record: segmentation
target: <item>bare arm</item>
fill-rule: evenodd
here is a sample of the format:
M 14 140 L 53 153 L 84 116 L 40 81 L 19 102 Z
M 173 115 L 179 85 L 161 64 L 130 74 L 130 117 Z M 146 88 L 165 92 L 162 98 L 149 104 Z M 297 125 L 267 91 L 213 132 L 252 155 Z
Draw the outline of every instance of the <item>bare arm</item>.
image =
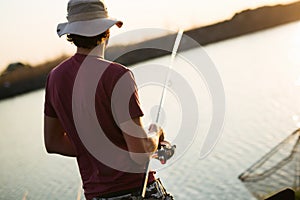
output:
M 150 134 L 147 134 L 143 128 L 142 124 L 141 119 L 139 116 L 138 118 L 134 118 L 133 121 L 137 126 L 133 126 L 132 121 L 125 122 L 120 125 L 123 132 L 124 137 L 127 144 L 130 155 L 133 161 L 140 165 L 143 165 L 149 160 L 152 153 L 156 151 L 158 147 L 159 139 L 163 140 L 163 133 L 162 129 L 155 125 L 151 125 L 149 130 Z M 144 153 L 142 154 L 135 154 L 137 153 Z
M 71 143 L 67 134 L 62 127 L 60 122 L 57 118 L 47 117 L 49 116 L 44 116 L 44 140 L 46 149 L 48 153 L 54 153 L 66 156 L 74 157 L 76 156 L 76 152 L 74 147 L 72 143 Z

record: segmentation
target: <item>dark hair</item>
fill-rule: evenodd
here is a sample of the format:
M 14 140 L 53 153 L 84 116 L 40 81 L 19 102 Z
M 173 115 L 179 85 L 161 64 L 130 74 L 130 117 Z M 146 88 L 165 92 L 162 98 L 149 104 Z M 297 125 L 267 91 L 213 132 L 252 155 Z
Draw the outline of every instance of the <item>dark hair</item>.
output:
M 67 35 L 67 39 L 68 41 L 73 43 L 78 47 L 89 49 L 91 49 L 95 47 L 105 39 L 109 38 L 110 34 L 110 31 L 108 30 L 100 34 L 95 36 L 89 37 L 73 34 L 69 34 Z

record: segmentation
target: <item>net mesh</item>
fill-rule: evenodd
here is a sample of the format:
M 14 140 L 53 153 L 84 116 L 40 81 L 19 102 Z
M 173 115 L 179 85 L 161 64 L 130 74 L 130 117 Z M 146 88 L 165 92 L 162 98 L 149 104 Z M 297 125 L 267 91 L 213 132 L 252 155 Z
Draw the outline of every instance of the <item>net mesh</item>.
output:
M 289 136 L 253 165 L 243 173 L 239 177 L 246 187 L 257 199 L 262 200 L 272 195 L 277 192 L 286 188 L 292 188 L 296 193 L 297 197 L 300 190 L 300 129 L 298 129 Z M 298 196 L 297 200 L 300 199 Z

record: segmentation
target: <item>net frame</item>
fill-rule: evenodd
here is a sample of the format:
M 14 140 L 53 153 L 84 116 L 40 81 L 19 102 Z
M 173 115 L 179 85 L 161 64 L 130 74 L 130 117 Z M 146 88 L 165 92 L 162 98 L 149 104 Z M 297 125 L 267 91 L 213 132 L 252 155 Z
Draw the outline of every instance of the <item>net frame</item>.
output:
M 252 165 L 244 172 L 238 176 L 250 193 L 255 197 L 260 200 L 262 200 L 283 189 L 288 188 L 293 188 L 296 192 L 300 190 L 300 129 L 297 129 L 291 134 L 281 142 L 273 148 L 266 154 L 260 159 Z M 284 176 L 292 174 L 293 177 L 289 177 L 285 178 Z M 278 162 L 274 162 L 275 159 Z

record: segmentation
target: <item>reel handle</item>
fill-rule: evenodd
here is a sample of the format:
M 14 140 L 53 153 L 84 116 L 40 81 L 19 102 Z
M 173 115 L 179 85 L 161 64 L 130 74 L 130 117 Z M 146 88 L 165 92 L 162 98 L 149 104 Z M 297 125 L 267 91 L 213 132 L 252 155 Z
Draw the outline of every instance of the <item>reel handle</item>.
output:
M 161 141 L 159 145 L 159 149 L 153 154 L 152 158 L 158 159 L 161 163 L 162 164 L 166 164 L 167 160 L 168 160 L 174 155 L 176 147 L 176 145 L 171 145 L 171 143 L 167 141 Z

